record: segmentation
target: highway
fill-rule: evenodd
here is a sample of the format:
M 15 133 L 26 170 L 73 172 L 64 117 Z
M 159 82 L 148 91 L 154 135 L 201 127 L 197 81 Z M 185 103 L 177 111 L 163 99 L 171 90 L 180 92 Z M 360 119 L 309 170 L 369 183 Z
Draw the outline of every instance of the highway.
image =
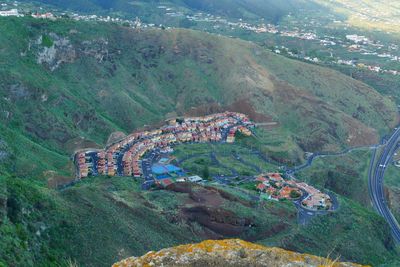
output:
M 392 161 L 393 156 L 395 152 L 399 147 L 400 135 L 400 128 L 396 129 L 383 147 L 383 151 L 378 156 L 376 149 L 374 150 L 372 158 L 370 165 L 368 176 L 368 183 L 370 194 L 371 199 L 374 207 L 379 214 L 385 219 L 390 226 L 394 239 L 398 242 L 400 242 L 400 226 L 391 212 L 389 208 L 385 199 L 384 188 L 383 179 L 384 181 L 384 175 L 387 167 Z M 376 155 L 379 159 L 375 162 Z

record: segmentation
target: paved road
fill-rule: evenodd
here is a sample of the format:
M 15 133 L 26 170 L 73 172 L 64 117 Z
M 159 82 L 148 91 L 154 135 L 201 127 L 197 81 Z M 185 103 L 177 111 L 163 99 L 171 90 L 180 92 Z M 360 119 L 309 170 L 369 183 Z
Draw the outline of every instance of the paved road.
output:
M 144 180 L 142 184 L 142 189 L 145 190 L 149 190 L 151 186 L 155 183 L 155 179 L 153 176 L 152 170 L 151 169 L 152 165 L 159 161 L 162 156 L 162 154 L 159 149 L 155 149 L 151 151 L 150 151 L 142 158 L 141 165 Z
M 90 151 L 92 152 L 88 152 L 86 156 L 90 158 L 91 169 L 92 175 L 96 176 L 97 175 L 98 175 L 97 163 L 98 161 L 97 152 L 95 151 Z
M 370 165 L 369 174 L 369 187 L 370 195 L 373 205 L 379 214 L 387 221 L 391 228 L 394 237 L 397 242 L 400 242 L 400 226 L 393 215 L 390 211 L 385 198 L 383 181 L 385 172 L 388 165 L 391 164 L 393 156 L 395 152 L 399 146 L 400 136 L 400 127 L 393 132 L 393 133 L 386 143 L 384 147 L 382 152 L 378 155 L 378 159 L 376 161 L 377 152 L 375 148 L 372 159 Z
M 313 153 L 308 157 L 306 162 L 304 164 L 291 168 L 287 168 L 286 170 L 286 174 L 290 176 L 291 175 L 304 169 L 310 167 L 315 159 L 320 158 L 335 156 L 342 156 L 356 150 L 365 149 L 372 149 L 374 150 L 383 145 L 382 144 L 382 143 L 379 144 L 370 146 L 366 146 L 352 147 L 344 150 L 340 152 L 319 152 Z M 382 142 L 384 142 L 384 138 Z

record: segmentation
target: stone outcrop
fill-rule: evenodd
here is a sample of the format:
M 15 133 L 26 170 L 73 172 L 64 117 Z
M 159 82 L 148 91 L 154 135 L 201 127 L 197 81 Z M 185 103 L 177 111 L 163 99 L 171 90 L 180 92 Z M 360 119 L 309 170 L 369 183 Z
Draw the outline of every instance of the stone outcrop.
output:
M 215 241 L 209 240 L 196 244 L 182 245 L 175 247 L 164 249 L 157 252 L 152 251 L 140 257 L 132 257 L 114 264 L 113 267 L 159 266 L 200 266 L 204 267 L 209 266 L 232 266 L 236 267 L 259 266 L 278 267 L 285 266 L 289 267 L 302 266 L 310 267 L 315 266 L 350 267 L 356 267 L 361 265 L 350 263 L 340 262 L 307 254 L 303 254 L 287 251 L 279 248 L 267 247 L 251 243 L 236 239 L 229 239 L 227 240 L 217 240 Z
M 50 33 L 49 35 L 53 42 L 51 46 L 47 47 L 43 45 L 38 53 L 37 59 L 37 63 L 42 64 L 48 67 L 52 72 L 56 69 L 63 63 L 73 63 L 77 56 L 75 49 L 69 39 L 61 37 L 54 33 Z M 38 44 L 42 43 L 43 36 L 40 36 L 36 43 Z

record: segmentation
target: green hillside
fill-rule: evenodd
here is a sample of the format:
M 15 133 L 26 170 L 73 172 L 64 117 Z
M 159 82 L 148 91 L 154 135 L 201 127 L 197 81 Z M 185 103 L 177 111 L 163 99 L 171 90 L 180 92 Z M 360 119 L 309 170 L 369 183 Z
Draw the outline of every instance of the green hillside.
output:
M 2 48 L 1 53 L 0 77 L 2 86 L 0 103 L 3 141 L 7 144 L 11 154 L 18 158 L 13 167 L 20 176 L 37 176 L 37 171 L 52 170 L 67 174 L 70 167 L 68 158 L 74 149 L 84 146 L 103 146 L 110 133 L 119 130 L 128 132 L 148 124 L 158 123 L 172 114 L 182 114 L 194 108 L 200 112 L 215 109 L 229 109 L 243 112 L 260 121 L 277 121 L 289 141 L 306 151 L 337 150 L 349 145 L 363 145 L 377 142 L 379 134 L 384 133 L 396 123 L 395 107 L 393 103 L 365 85 L 335 71 L 290 60 L 265 51 L 252 43 L 186 30 L 164 30 L 152 29 L 140 32 L 110 24 L 74 22 L 66 20 L 53 22 L 28 19 L 2 19 L 0 26 Z M 38 155 L 34 157 L 28 155 L 33 151 Z
M 271 53 L 252 43 L 204 33 L 179 29 L 153 29 L 138 31 L 112 24 L 76 22 L 69 20 L 50 21 L 27 18 L 0 18 L 0 211 L 0 260 L 12 265 L 47 266 L 67 262 L 70 258 L 84 265 L 104 266 L 128 256 L 142 254 L 149 250 L 214 237 L 212 227 L 192 221 L 193 207 L 180 205 L 189 201 L 190 192 L 139 192 L 138 183 L 131 179 L 102 177 L 90 179 L 64 191 L 49 189 L 52 180 L 73 177 L 71 155 L 75 149 L 85 147 L 103 147 L 111 133 L 118 131 L 128 132 L 152 124 L 158 124 L 170 116 L 214 112 L 228 109 L 245 113 L 258 122 L 277 121 L 278 125 L 273 131 L 261 130 L 256 143 L 268 148 L 268 155 L 288 163 L 300 162 L 305 151 L 336 151 L 345 147 L 371 144 L 396 124 L 396 109 L 395 104 L 364 84 L 332 70 L 291 60 Z M 270 203 L 260 209 L 248 200 L 222 197 L 221 206 L 228 213 L 254 220 L 258 226 L 254 231 L 238 232 L 244 238 L 326 256 L 331 250 L 329 246 L 340 224 L 344 233 L 337 239 L 349 245 L 336 248 L 335 254 L 363 263 L 380 264 L 394 259 L 397 255 L 388 229 L 379 217 L 350 199 L 342 198 L 343 210 L 331 216 L 329 222 L 318 220 L 304 228 L 297 225 L 294 208 L 290 203 Z M 302 248 L 297 244 L 306 238 L 310 239 Z M 371 233 L 367 241 L 362 239 L 365 232 Z M 207 188 L 219 197 L 226 195 Z M 327 231 L 331 233 L 325 237 L 320 234 Z M 355 220 L 364 223 L 354 226 Z
M 395 260 L 397 255 L 388 227 L 384 226 L 383 219 L 348 199 L 341 199 L 341 211 L 326 217 L 317 218 L 305 227 L 297 225 L 295 207 L 289 202 L 268 202 L 258 205 L 241 196 L 232 195 L 233 190 L 220 194 L 220 189 L 206 189 L 200 187 L 175 189 L 177 192 L 163 191 L 144 192 L 139 190 L 139 184 L 131 179 L 98 177 L 84 181 L 73 187 L 60 192 L 47 189 L 22 179 L 1 177 L 0 182 L 0 263 L 6 263 L 12 266 L 66 266 L 68 262 L 75 262 L 82 266 L 109 266 L 114 262 L 133 255 L 141 255 L 150 250 L 158 250 L 165 247 L 207 239 L 238 237 L 263 244 L 277 246 L 298 251 L 326 255 L 367 264 L 377 264 L 388 263 Z M 213 209 L 218 209 L 214 216 L 222 216 L 221 226 L 205 224 L 201 217 L 191 216 L 209 216 L 204 210 L 211 213 Z M 232 226 L 229 221 L 236 218 L 253 223 L 253 227 Z M 204 195 L 204 189 L 211 200 L 197 202 L 196 194 Z M 367 231 L 369 238 L 364 238 Z M 353 222 L 364 222 L 357 225 Z

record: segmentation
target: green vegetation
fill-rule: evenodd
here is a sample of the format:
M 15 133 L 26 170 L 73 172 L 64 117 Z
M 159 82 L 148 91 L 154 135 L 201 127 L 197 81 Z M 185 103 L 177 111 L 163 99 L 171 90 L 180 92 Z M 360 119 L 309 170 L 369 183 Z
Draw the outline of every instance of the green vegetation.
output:
M 210 180 L 210 174 L 209 167 L 206 165 L 204 165 L 202 175 L 204 179 L 209 180 Z
M 179 162 L 182 161 L 181 166 L 190 173 L 197 174 L 201 176 L 204 172 L 206 166 L 210 177 L 215 176 L 223 175 L 230 176 L 234 175 L 245 176 L 252 176 L 260 174 L 262 172 L 271 172 L 275 171 L 279 168 L 279 164 L 270 159 L 271 162 L 267 162 L 261 158 L 256 149 L 256 146 L 249 147 L 242 141 L 240 141 L 236 144 L 198 144 L 180 145 L 175 148 L 174 154 Z M 254 141 L 254 138 L 247 137 L 250 141 Z M 257 130 L 260 134 L 264 130 Z M 215 157 L 214 161 L 212 154 L 214 154 Z M 264 157 L 268 156 L 265 152 Z M 252 145 L 256 145 L 255 141 Z
M 383 133 L 394 121 L 395 105 L 371 89 L 336 72 L 286 59 L 266 52 L 260 47 L 248 43 L 192 31 L 180 30 L 149 30 L 138 32 L 111 24 L 76 22 L 68 20 L 49 21 L 26 18 L 1 18 L 0 37 L 4 48 L 1 52 L 0 78 L 5 89 L 0 92 L 2 133 L 11 137 L 4 140 L 12 150 L 30 154 L 24 146 L 20 146 L 12 140 L 13 136 L 36 143 L 43 154 L 57 153 L 64 158 L 64 166 L 68 166 L 67 156 L 77 148 L 84 146 L 103 146 L 111 132 L 118 130 L 129 132 L 140 127 L 161 121 L 172 112 L 183 114 L 195 106 L 198 113 L 206 111 L 206 105 L 219 106 L 221 110 L 229 109 L 241 111 L 257 118 L 261 121 L 276 120 L 281 124 L 273 131 L 259 134 L 276 136 L 268 139 L 270 143 L 265 152 L 276 155 L 277 160 L 288 158 L 300 160 L 303 150 L 336 150 L 347 145 L 346 141 L 355 126 L 362 135 L 353 137 L 355 143 L 375 141 L 377 137 L 372 127 Z M 42 54 L 45 46 L 34 44 L 44 34 L 68 44 L 65 48 L 56 46 L 55 60 Z M 36 161 L 30 157 L 33 169 L 25 173 L 40 173 L 49 170 L 59 172 L 59 166 L 41 167 L 53 159 Z M 361 105 L 368 111 L 354 118 L 355 107 Z M 345 94 L 347 102 L 339 100 Z M 304 114 L 303 118 L 296 118 L 297 114 Z M 39 57 L 43 64 L 37 64 Z M 247 78 L 246 84 L 240 81 Z M 281 81 L 289 82 L 284 85 Z M 329 99 L 330 104 L 324 103 Z
M 293 189 L 290 193 L 290 198 L 295 199 L 299 198 L 301 195 L 298 191 L 294 190 Z
M 368 264 L 378 264 L 393 261 L 397 256 L 389 230 L 379 216 L 350 200 L 342 198 L 340 210 L 328 216 L 318 217 L 306 226 L 298 226 L 294 205 L 289 202 L 264 201 L 259 205 L 251 204 L 249 196 L 234 188 L 217 186 L 226 193 L 219 204 L 221 198 L 208 193 L 203 193 L 201 187 L 192 189 L 205 199 L 195 203 L 193 199 L 197 200 L 196 194 L 176 193 L 163 190 L 144 192 L 139 189 L 139 183 L 130 178 L 121 178 L 93 177 L 61 192 L 46 189 L 29 181 L 13 177 L 3 176 L 1 180 L 0 204 L 0 241 L 1 247 L 0 258 L 9 264 L 16 265 L 38 266 L 73 261 L 86 266 L 107 266 L 116 261 L 132 255 L 140 255 L 148 251 L 184 243 L 194 242 L 204 239 L 205 234 L 209 233 L 208 226 L 187 219 L 182 213 L 182 204 L 189 208 L 199 205 L 210 205 L 226 211 L 231 216 L 253 220 L 254 226 L 243 232 L 237 232 L 235 236 L 269 245 L 279 246 L 289 249 L 322 255 L 327 255 L 333 251 L 332 256 L 341 255 L 343 259 Z M 28 251 L 26 247 L 35 248 Z M 365 239 L 366 232 L 370 233 Z
M 276 170 L 276 164 L 265 164 L 250 151 L 256 149 L 277 163 L 291 165 L 303 161 L 303 151 L 336 151 L 348 146 L 374 142 L 395 123 L 396 108 L 393 102 L 367 86 L 334 71 L 290 60 L 265 51 L 262 47 L 246 42 L 193 31 L 174 29 L 137 31 L 112 24 L 78 22 L 67 20 L 50 21 L 27 18 L 0 18 L 0 82 L 3 88 L 0 92 L 0 259 L 10 265 L 51 265 L 72 259 L 85 266 L 109 265 L 119 259 L 182 243 L 197 241 L 209 235 L 210 229 L 186 210 L 183 217 L 180 204 L 196 200 L 191 194 L 162 191 L 139 192 L 139 183 L 129 178 L 91 178 L 61 192 L 46 188 L 48 180 L 74 176 L 70 155 L 76 148 L 104 146 L 109 135 L 115 131 L 127 132 L 165 120 L 167 114 L 205 113 L 216 110 L 231 110 L 246 113 L 259 122 L 277 121 L 276 127 L 268 130 L 257 129 L 257 137 L 245 138 L 238 136 L 236 145 L 198 145 L 177 147 L 177 159 L 191 151 L 207 154 L 186 163 L 194 173 L 203 174 L 227 173 L 231 167 L 243 175 L 255 175 L 255 169 L 232 158 L 232 152 L 263 170 Z M 233 219 L 245 217 L 257 225 L 245 231 L 225 234 L 288 247 L 301 241 L 310 233 L 310 246 L 296 249 L 308 252 L 326 253 L 333 240 L 351 244 L 337 248 L 337 253 L 361 263 L 381 263 L 396 257 L 389 231 L 380 219 L 373 216 L 370 211 L 350 201 L 347 207 L 328 218 L 320 218 L 307 227 L 297 226 L 295 210 L 290 202 L 267 202 L 258 207 L 249 201 L 241 202 L 249 196 L 241 190 L 226 188 L 236 199 L 223 198 L 221 205 Z M 304 177 L 314 177 L 312 183 L 323 186 L 328 182 L 328 188 L 364 203 L 361 191 L 349 192 L 346 187 L 352 184 L 353 175 L 344 173 L 345 184 L 335 184 L 340 173 L 335 173 L 326 181 L 320 180 L 321 174 L 316 169 Z M 209 154 L 211 150 L 225 167 L 213 166 Z M 278 243 L 282 236 L 289 237 L 286 242 Z M 352 163 L 364 168 L 362 160 Z M 374 250 L 368 245 L 373 244 L 378 247 Z M 335 231 L 337 224 L 344 228 Z M 365 241 L 365 233 L 371 233 Z M 52 54 L 52 45 L 57 53 Z M 321 235 L 328 230 L 330 235 Z
M 117 178 L 113 179 L 100 177 L 81 183 L 75 187 L 62 192 L 54 192 L 17 178 L 2 178 L 2 190 L 1 201 L 6 202 L 0 208 L 1 219 L 0 228 L 0 258 L 10 265 L 40 266 L 60 264 L 70 257 L 77 260 L 79 264 L 87 266 L 108 266 L 119 259 L 133 255 L 140 255 L 154 248 L 161 248 L 180 243 L 198 240 L 184 227 L 172 224 L 154 208 L 150 208 L 139 191 L 139 185 L 131 179 L 125 179 Z
M 387 194 L 389 206 L 393 215 L 398 219 L 396 220 L 400 221 L 400 169 L 397 167 L 393 165 L 389 165 L 386 171 L 384 180 L 384 184 L 387 188 Z M 398 156 L 394 157 L 398 159 Z
M 384 223 L 384 219 L 371 210 L 368 210 L 351 200 L 344 198 L 340 198 L 340 210 L 325 217 L 316 217 L 307 227 L 299 226 L 288 235 L 283 237 L 281 243 L 285 248 L 297 251 L 310 252 L 316 255 L 329 255 L 333 258 L 340 257 L 340 259 L 377 266 L 386 264 L 389 266 L 397 266 L 399 263 L 395 246 L 395 244 L 387 239 L 386 231 L 390 231 L 388 226 Z M 324 240 L 332 240 L 328 244 Z M 268 242 L 260 242 L 264 244 L 271 244 Z M 369 218 L 365 222 L 363 218 Z M 381 240 L 376 243 L 376 240 Z
M 53 41 L 50 36 L 49 36 L 45 34 L 43 35 L 42 36 L 42 46 L 47 47 L 51 47 L 53 45 Z
M 222 0 L 218 1 L 208 0 L 170 0 L 161 2 L 163 5 L 175 7 L 181 10 L 189 10 L 193 12 L 207 12 L 216 15 L 229 17 L 238 19 L 243 18 L 247 19 L 258 20 L 262 18 L 268 21 L 276 23 L 285 15 L 291 12 L 297 12 L 299 8 L 320 8 L 320 6 L 310 1 L 283 0 L 278 2 L 271 0 L 247 0 L 243 1 L 239 0 Z M 106 0 L 102 1 L 92 0 L 74 0 L 66 2 L 62 1 L 39 0 L 39 2 L 59 7 L 64 9 L 68 9 L 83 12 L 94 12 L 100 14 L 117 14 L 132 18 L 139 16 L 154 23 L 161 23 L 164 21 L 153 20 L 159 19 L 157 7 L 161 3 L 157 1 L 141 1 L 131 2 L 127 0 Z M 182 23 L 186 23 L 183 18 Z
M 325 188 L 348 198 L 355 200 L 365 206 L 370 207 L 370 201 L 368 193 L 368 170 L 371 157 L 371 151 L 368 149 L 359 149 L 343 155 L 335 156 L 328 156 L 315 159 L 312 166 L 296 174 L 296 178 L 302 180 L 319 188 L 323 189 Z
M 239 185 L 239 187 L 245 189 L 249 191 L 257 191 L 257 188 L 256 187 L 258 183 L 254 182 L 246 182 L 248 183 L 243 183 Z
M 389 165 L 385 173 L 385 180 L 384 178 L 385 185 L 389 186 L 390 187 L 396 187 L 400 188 L 400 169 L 394 165 Z

